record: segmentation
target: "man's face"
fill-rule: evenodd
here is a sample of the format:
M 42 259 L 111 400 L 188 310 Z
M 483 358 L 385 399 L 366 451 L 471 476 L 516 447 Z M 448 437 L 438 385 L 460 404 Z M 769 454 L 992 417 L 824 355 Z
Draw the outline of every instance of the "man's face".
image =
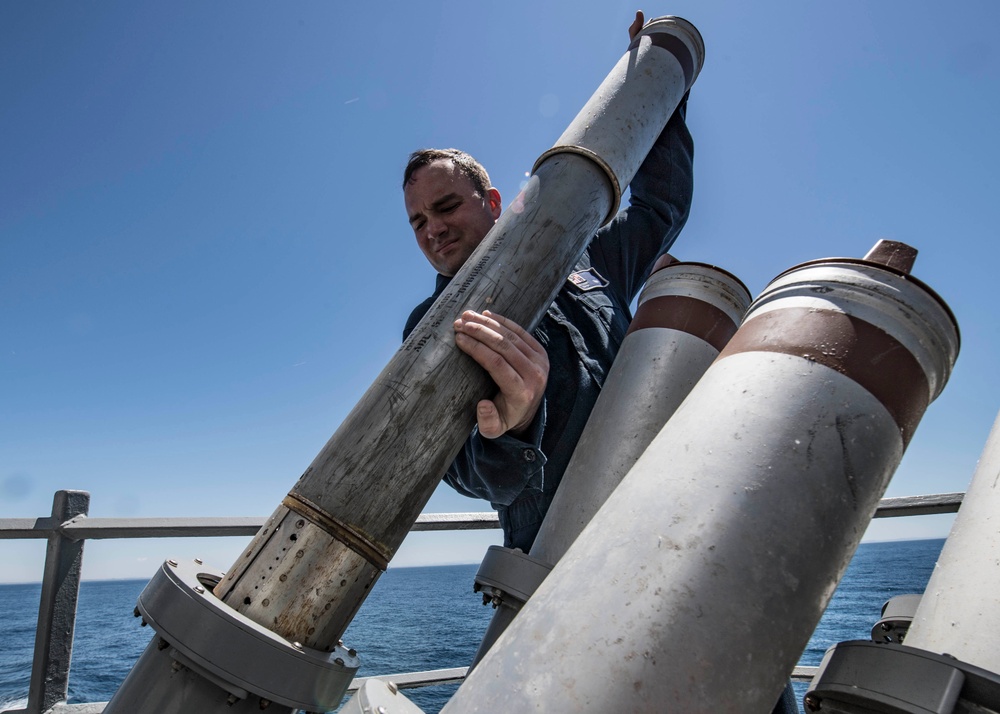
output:
M 441 274 L 450 277 L 455 275 L 497 220 L 501 211 L 500 193 L 490 188 L 486 196 L 480 195 L 469 178 L 462 173 L 450 159 L 439 159 L 415 171 L 404 189 L 404 200 L 409 222 L 414 232 L 419 247 L 432 266 Z

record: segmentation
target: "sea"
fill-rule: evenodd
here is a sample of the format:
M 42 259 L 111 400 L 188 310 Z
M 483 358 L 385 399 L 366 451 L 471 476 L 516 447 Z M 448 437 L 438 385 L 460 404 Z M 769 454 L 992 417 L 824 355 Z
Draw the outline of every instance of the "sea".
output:
M 358 677 L 465 666 L 470 662 L 493 611 L 471 590 L 476 564 L 432 567 L 390 568 L 377 584 L 345 634 L 345 645 L 356 649 L 362 662 Z M 943 539 L 861 544 L 799 663 L 817 666 L 826 650 L 837 641 L 867 639 L 885 601 L 899 594 L 922 593 L 944 542 Z M 81 586 L 69 689 L 69 703 L 108 701 L 152 636 L 150 628 L 142 628 L 132 611 L 146 580 L 86 581 Z M 0 585 L 0 711 L 26 706 L 40 584 Z M 404 694 L 427 714 L 438 713 L 459 686 L 454 684 L 404 690 Z M 807 684 L 794 684 L 800 708 Z

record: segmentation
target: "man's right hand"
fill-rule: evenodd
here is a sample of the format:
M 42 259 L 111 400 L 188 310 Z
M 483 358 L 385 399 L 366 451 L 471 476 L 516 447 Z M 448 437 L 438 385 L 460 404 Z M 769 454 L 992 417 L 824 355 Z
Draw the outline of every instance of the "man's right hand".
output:
M 533 336 L 516 323 L 500 315 L 486 311 L 479 313 L 470 310 L 464 312 L 454 324 L 457 346 L 487 371 L 500 389 L 494 400 L 481 400 L 477 406 L 477 421 L 480 435 L 492 439 L 509 432 L 512 436 L 520 436 L 531 424 L 542 402 L 549 370 L 548 357 L 543 347 Z

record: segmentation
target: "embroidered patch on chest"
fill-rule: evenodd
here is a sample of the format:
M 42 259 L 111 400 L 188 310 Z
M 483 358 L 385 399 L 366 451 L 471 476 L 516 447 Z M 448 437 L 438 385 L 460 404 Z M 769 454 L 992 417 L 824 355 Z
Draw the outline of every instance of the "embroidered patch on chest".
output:
M 577 271 L 569 275 L 568 280 L 584 292 L 605 287 L 608 285 L 608 281 L 593 268 L 588 268 L 583 270 Z

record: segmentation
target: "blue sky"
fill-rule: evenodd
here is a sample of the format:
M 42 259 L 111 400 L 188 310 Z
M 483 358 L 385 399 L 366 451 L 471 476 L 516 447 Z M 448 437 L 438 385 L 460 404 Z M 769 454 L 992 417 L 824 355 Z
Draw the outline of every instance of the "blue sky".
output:
M 538 154 L 550 146 L 624 51 L 634 4 L 621 2 L 382 3 L 377 10 L 331 2 L 0 3 L 0 517 L 46 515 L 56 488 L 90 490 L 93 516 L 269 515 L 398 347 L 403 321 L 434 280 L 407 227 L 398 183 L 408 152 L 422 146 L 459 146 L 481 158 L 506 200 L 513 197 Z M 962 351 L 948 387 L 927 413 L 886 495 L 965 490 L 1000 404 L 995 368 L 1000 342 L 996 303 L 1000 58 L 995 37 L 1000 8 L 995 2 L 875 2 L 795 3 L 680 0 L 645 10 L 648 17 L 672 12 L 695 22 L 706 40 L 707 62 L 692 92 L 688 118 L 696 144 L 696 189 L 691 218 L 672 252 L 680 258 L 715 263 L 739 275 L 755 295 L 777 274 L 799 262 L 829 256 L 862 256 L 879 237 L 905 241 L 921 250 L 914 272 L 948 301 L 962 326 Z M 145 577 L 168 555 L 199 556 L 225 569 L 246 539 L 183 541 L 95 542 L 88 544 L 84 577 Z M 462 536 L 425 534 L 408 538 L 395 563 L 476 562 L 498 532 Z M 38 580 L 43 543 L 2 542 L 3 581 Z M 877 522 L 868 539 L 945 536 L 950 516 Z M 427 511 L 476 511 L 489 507 L 441 488 Z

